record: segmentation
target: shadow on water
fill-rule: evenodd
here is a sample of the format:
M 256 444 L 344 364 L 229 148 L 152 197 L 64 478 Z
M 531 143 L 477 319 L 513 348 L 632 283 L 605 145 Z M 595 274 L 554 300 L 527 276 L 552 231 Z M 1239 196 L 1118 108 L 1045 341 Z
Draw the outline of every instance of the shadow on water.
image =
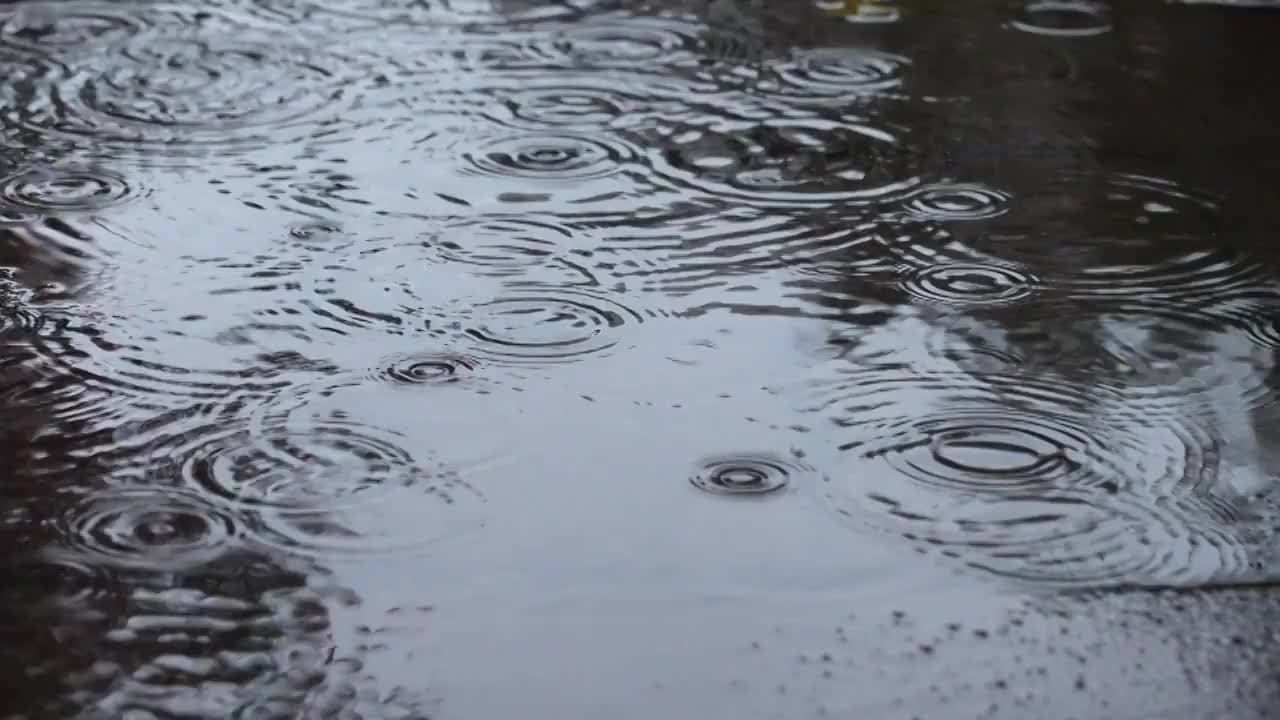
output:
M 835 2 L 511 0 L 228 0 L 207 4 L 33 0 L 0 5 L 0 490 L 0 673 L 13 684 L 0 718 L 824 717 L 1269 717 L 1280 692 L 1274 681 L 1280 446 L 1275 445 L 1280 258 L 1272 244 L 1280 98 L 1268 76 L 1279 15 L 1273 10 L 1155 2 Z

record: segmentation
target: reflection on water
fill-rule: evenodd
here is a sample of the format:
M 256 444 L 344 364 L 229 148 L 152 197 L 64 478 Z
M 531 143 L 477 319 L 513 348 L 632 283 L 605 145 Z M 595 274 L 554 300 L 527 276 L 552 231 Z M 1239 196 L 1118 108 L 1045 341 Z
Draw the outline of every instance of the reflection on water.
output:
M 0 671 L 15 687 L 0 718 L 853 717 L 1201 717 L 1267 717 L 1277 699 L 1268 586 L 1277 581 L 1280 282 L 1273 248 L 1277 91 L 1267 78 L 1280 14 L 1191 3 L 833 1 L 829 2 L 538 0 L 114 2 L 30 0 L 0 6 L 0 499 Z

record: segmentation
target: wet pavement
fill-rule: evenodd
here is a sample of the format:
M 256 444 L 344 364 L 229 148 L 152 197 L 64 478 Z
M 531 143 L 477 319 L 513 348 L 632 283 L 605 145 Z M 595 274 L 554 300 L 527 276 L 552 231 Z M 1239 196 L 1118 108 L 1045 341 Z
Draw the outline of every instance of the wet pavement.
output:
M 52 1 L 0 5 L 0 564 L 0 673 L 11 682 L 0 718 L 399 718 L 848 718 L 1239 719 L 1276 717 L 1280 494 L 1278 374 L 1280 91 L 1266 70 L 1280 62 L 1280 11 L 1237 3 L 889 2 L 229 0 L 209 3 Z

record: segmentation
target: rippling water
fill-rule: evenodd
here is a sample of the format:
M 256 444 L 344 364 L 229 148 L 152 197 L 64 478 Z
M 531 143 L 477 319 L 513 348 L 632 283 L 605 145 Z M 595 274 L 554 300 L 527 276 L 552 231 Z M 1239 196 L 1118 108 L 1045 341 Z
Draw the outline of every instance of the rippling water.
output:
M 1276 706 L 1273 584 L 1278 582 L 1280 259 L 1275 246 L 1279 95 L 1269 78 L 1280 17 L 1268 3 L 1007 2 L 672 0 L 221 0 L 211 3 L 30 0 L 0 4 L 0 521 L 0 671 L 17 689 L 0 702 L 0 719 L 651 717 L 1268 718 Z

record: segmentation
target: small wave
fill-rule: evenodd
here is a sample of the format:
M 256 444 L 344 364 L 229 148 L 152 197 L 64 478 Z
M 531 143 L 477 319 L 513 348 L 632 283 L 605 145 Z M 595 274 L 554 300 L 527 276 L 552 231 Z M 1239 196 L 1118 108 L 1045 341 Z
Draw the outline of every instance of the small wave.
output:
M 196 494 L 170 489 L 117 488 L 103 490 L 80 500 L 61 520 L 60 529 L 69 548 L 111 566 L 124 568 L 169 571 L 195 567 L 220 557 L 236 542 L 241 531 L 238 521 L 231 515 L 206 502 Z
M 1010 198 L 1008 194 L 977 184 L 950 183 L 925 186 L 917 190 L 905 203 L 907 211 L 923 220 L 950 221 L 986 219 L 1000 215 L 1007 211 Z
M 770 455 L 750 454 L 714 456 L 703 461 L 699 470 L 689 479 L 694 487 L 711 494 L 739 496 L 772 494 L 786 488 L 791 484 L 793 476 L 811 471 L 807 467 L 793 461 Z
M 461 153 L 470 171 L 502 178 L 523 178 L 544 181 L 580 181 L 598 178 L 621 171 L 625 164 L 635 160 L 635 151 L 619 143 L 603 137 L 590 137 L 561 133 L 549 134 L 532 134 L 486 141 Z
M 9 206 L 8 211 L 31 218 L 46 214 L 83 213 L 99 211 L 129 202 L 145 195 L 145 190 L 129 183 L 124 177 L 109 171 L 97 169 L 49 168 L 30 170 L 0 179 L 0 199 Z
M 465 380 L 467 375 L 477 370 L 479 366 L 478 361 L 465 355 L 448 353 L 418 353 L 401 355 L 386 359 L 372 375 L 376 379 L 407 385 L 433 385 L 459 382 Z
M 1033 34 L 1058 37 L 1089 37 L 1103 34 L 1111 30 L 1110 9 L 1106 4 L 1084 0 L 1034 0 L 1025 5 L 1009 24 L 1012 28 Z
M 952 263 L 927 267 L 906 273 L 902 281 L 903 288 L 913 296 L 931 302 L 966 304 L 986 304 L 1015 302 L 1031 295 L 1035 288 L 1035 278 L 1013 267 L 994 264 L 964 263 Z
M 69 141 L 94 157 L 158 162 L 204 154 L 216 148 L 223 152 L 257 148 L 312 136 L 333 139 L 332 120 L 351 108 L 350 102 L 374 73 L 375 58 L 335 56 L 331 51 L 312 51 L 266 35 L 251 26 L 239 25 L 206 27 L 194 16 L 189 23 L 153 23 L 150 16 L 134 16 L 136 32 L 91 54 L 60 56 L 70 70 L 63 76 L 44 74 L 34 90 L 42 101 L 23 103 L 21 112 L 10 109 L 12 123 L 55 141 Z M 349 123 L 363 122 L 356 113 L 346 112 Z
M 1223 442 L 1194 419 L 1098 385 L 1084 394 L 1078 385 L 1043 374 L 932 373 L 909 380 L 895 379 L 902 372 L 868 367 L 850 372 L 848 380 L 824 389 L 818 409 L 839 425 L 848 466 L 829 473 L 824 495 L 834 511 L 864 526 L 901 535 L 921 547 L 1008 578 L 1052 585 L 1101 585 L 1194 583 L 1247 570 L 1256 528 L 1223 495 Z
M 910 65 L 910 60 L 903 56 L 863 48 L 849 47 L 828 47 L 822 48 L 795 50 L 789 60 L 771 66 L 771 71 L 779 77 L 776 93 L 805 102 L 829 99 L 881 94 L 894 90 L 901 86 L 905 69 Z
M 492 362 L 502 364 L 554 364 L 577 361 L 591 355 L 611 352 L 624 344 L 626 326 L 645 322 L 644 314 L 605 296 L 581 290 L 570 291 L 549 288 L 543 291 L 527 289 L 478 305 L 466 333 L 475 341 L 474 353 Z
M 866 125 L 809 120 L 779 120 L 761 122 L 718 120 L 704 126 L 685 124 L 669 127 L 657 142 L 661 150 L 650 157 L 657 176 L 668 183 L 704 194 L 711 200 L 748 200 L 762 204 L 827 206 L 832 203 L 860 205 L 883 201 L 906 193 L 920 182 L 911 167 L 911 154 L 894 134 Z

